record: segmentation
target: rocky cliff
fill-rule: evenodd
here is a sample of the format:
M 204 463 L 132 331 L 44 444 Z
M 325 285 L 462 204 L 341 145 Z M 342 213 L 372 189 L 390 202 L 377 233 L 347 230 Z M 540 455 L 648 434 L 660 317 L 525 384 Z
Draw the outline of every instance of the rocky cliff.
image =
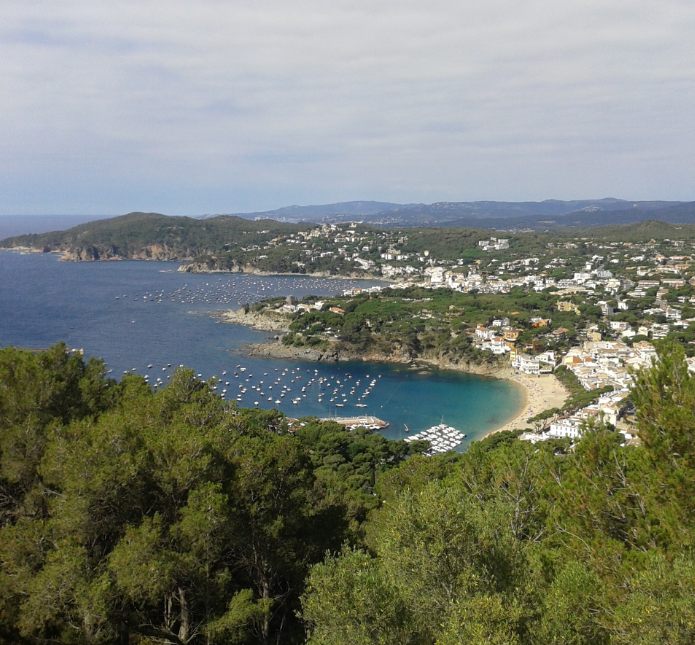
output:
M 421 355 L 415 356 L 400 348 L 394 348 L 390 351 L 376 350 L 358 351 L 346 346 L 342 343 L 331 343 L 328 348 L 322 348 L 287 346 L 282 343 L 280 336 L 276 336 L 263 343 L 251 343 L 245 346 L 244 350 L 247 356 L 288 360 L 297 360 L 332 363 L 346 361 L 356 361 L 407 364 L 418 364 L 439 369 L 450 370 L 501 378 L 506 378 L 512 373 L 508 362 L 499 362 L 480 364 L 450 356 L 433 356 Z
M 94 246 L 82 247 L 76 247 L 69 250 L 60 249 L 61 254 L 61 260 L 68 261 L 84 261 L 117 260 L 133 259 L 142 260 L 181 260 L 187 258 L 182 258 L 172 251 L 165 245 L 151 244 L 153 245 L 147 245 L 134 252 L 128 253 L 122 253 L 118 248 L 113 246 L 99 247 Z
M 289 326 L 290 320 L 284 313 L 270 309 L 266 309 L 261 312 L 255 312 L 250 310 L 246 314 L 242 308 L 237 310 L 223 310 L 214 313 L 215 317 L 226 323 L 244 325 L 260 331 L 282 332 L 283 334 L 289 331 Z

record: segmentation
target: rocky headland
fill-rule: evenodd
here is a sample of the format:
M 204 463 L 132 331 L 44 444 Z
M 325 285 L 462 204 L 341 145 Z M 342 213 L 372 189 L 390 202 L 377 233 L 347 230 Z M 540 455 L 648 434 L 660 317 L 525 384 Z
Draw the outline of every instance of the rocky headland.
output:
M 249 356 L 289 360 L 301 360 L 319 362 L 361 361 L 370 362 L 380 362 L 419 365 L 426 367 L 470 373 L 499 378 L 509 378 L 513 372 L 507 363 L 495 362 L 479 364 L 460 358 L 447 355 L 443 356 L 413 355 L 405 348 L 393 346 L 386 350 L 375 347 L 365 350 L 357 350 L 337 340 L 330 340 L 328 346 L 287 346 L 282 341 L 282 336 L 289 331 L 290 320 L 286 314 L 275 310 L 265 309 L 260 312 L 249 310 L 246 314 L 243 309 L 217 311 L 214 316 L 226 323 L 243 325 L 259 331 L 274 332 L 265 342 L 244 345 L 244 353 Z
M 144 246 L 136 251 L 124 253 L 119 249 L 115 247 L 97 247 L 93 246 L 85 247 L 76 247 L 68 249 L 59 249 L 62 261 L 73 261 L 77 262 L 84 261 L 132 260 L 184 260 L 180 256 L 165 245 L 153 244 Z M 53 249 L 44 249 L 44 252 L 57 252 Z
M 265 309 L 260 312 L 256 312 L 252 310 L 245 312 L 243 308 L 235 310 L 220 310 L 213 313 L 214 316 L 221 321 L 226 323 L 243 325 L 259 331 L 280 332 L 283 334 L 288 332 L 290 321 L 286 315 L 282 312 L 270 309 Z

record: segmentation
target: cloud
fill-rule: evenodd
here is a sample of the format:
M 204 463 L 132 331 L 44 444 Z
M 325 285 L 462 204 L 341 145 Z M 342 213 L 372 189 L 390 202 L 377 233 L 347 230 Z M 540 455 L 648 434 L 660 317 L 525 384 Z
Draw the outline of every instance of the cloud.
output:
M 691 115 L 695 97 L 695 4 L 673 0 L 577 0 L 573 2 L 489 0 L 416 2 L 376 0 L 326 3 L 313 0 L 150 1 L 97 3 L 75 0 L 22 2 L 5 2 L 0 37 L 0 212 L 119 212 L 143 208 L 173 213 L 226 212 L 349 199 L 404 201 L 571 198 L 613 195 L 629 198 L 695 199 L 695 133 Z

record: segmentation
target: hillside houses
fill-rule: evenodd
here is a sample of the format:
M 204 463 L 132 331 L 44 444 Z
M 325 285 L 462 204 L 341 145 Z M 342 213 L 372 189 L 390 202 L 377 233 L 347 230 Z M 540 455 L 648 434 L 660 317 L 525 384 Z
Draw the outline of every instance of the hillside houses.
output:
M 500 239 L 492 237 L 488 240 L 483 240 L 479 241 L 479 245 L 483 250 L 487 252 L 491 252 L 497 250 L 504 250 L 509 249 L 509 239 Z

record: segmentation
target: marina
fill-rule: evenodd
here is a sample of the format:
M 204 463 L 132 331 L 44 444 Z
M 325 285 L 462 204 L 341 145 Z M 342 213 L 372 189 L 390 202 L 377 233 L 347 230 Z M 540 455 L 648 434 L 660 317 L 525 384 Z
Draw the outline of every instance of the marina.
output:
M 441 423 L 414 435 L 410 436 L 404 439 L 408 443 L 419 440 L 427 440 L 430 444 L 430 449 L 424 453 L 427 456 L 444 453 L 451 450 L 455 450 L 468 435 L 451 426 Z

